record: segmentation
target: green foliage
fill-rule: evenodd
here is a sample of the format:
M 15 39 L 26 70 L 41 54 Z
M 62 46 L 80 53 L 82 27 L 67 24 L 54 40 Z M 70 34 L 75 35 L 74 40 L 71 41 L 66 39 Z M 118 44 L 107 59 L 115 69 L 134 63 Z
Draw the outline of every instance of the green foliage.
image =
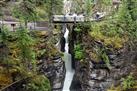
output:
M 135 81 L 133 77 L 131 76 L 133 75 L 131 75 L 127 76 L 128 77 L 121 79 L 123 80 L 122 85 L 123 90 L 126 90 L 131 88 L 135 85 Z
M 29 21 L 33 21 L 37 19 L 36 7 L 35 4 L 33 4 L 32 0 L 22 0 L 19 4 L 15 6 L 13 10 L 13 14 L 15 17 L 21 19 L 19 20 L 23 20 L 23 22 L 27 23 Z
M 2 9 L 0 9 L 0 19 L 3 20 L 3 12 Z M 1 7 L 0 7 L 1 8 Z
M 133 0 L 124 0 L 122 3 L 122 4 L 119 10 L 116 14 L 117 17 L 114 17 L 114 19 L 98 22 L 92 23 L 91 28 L 91 32 L 89 32 L 89 33 L 94 40 L 102 42 L 105 46 L 110 46 L 117 49 L 122 48 L 124 44 L 125 43 L 130 40 L 132 41 L 136 39 L 137 37 L 137 22 L 135 18 L 136 16 L 137 18 L 136 12 L 135 14 L 136 10 L 135 7 L 137 6 L 137 2 Z
M 84 8 L 84 6 L 81 0 L 73 0 L 72 7 L 71 8 L 71 12 L 77 12 L 75 13 L 83 12 Z
M 24 66 L 27 65 L 25 66 L 32 65 L 33 65 L 33 68 L 36 64 L 35 55 L 34 49 L 33 51 L 34 42 L 33 38 L 28 34 L 28 30 L 22 27 L 20 27 L 17 31 L 18 38 L 17 42 L 19 43 L 17 44 L 19 49 L 20 49 L 20 56 L 22 60 L 23 64 L 24 62 Z
M 78 32 L 78 33 L 82 31 L 80 28 L 77 27 L 73 30 L 77 32 Z
M 92 53 L 92 55 L 93 59 L 98 62 L 101 61 L 104 61 L 106 65 L 110 70 L 111 68 L 111 66 L 110 61 L 105 49 L 107 48 L 101 48 L 96 46 L 93 50 L 95 51 Z M 98 60 L 99 60 L 100 61 L 98 61 Z
M 3 45 L 3 50 L 0 51 L 0 60 L 2 63 L 6 63 L 8 66 L 8 56 L 9 52 L 8 43 L 8 38 L 9 32 L 5 26 L 4 25 L 1 29 L 0 38 L 0 44 Z
M 27 85 L 26 87 L 27 91 L 51 91 L 51 86 L 50 88 L 49 80 L 43 75 L 38 75 L 33 78 L 31 80 Z
M 111 5 L 112 4 L 112 0 L 102 0 L 102 3 L 105 5 Z
M 85 12 L 88 17 L 91 16 L 92 10 L 91 12 L 92 8 L 92 5 L 91 0 L 85 0 L 85 9 L 84 7 Z
M 124 32 L 128 33 L 128 34 L 130 37 L 130 39 L 136 39 L 137 37 L 137 24 L 136 20 L 137 16 L 137 7 L 136 9 L 137 5 L 137 1 L 135 0 L 123 0 L 122 6 L 118 14 L 119 23 L 121 23 L 121 27 L 123 28 Z
M 51 19 L 51 16 L 54 14 L 62 14 L 63 2 L 62 0 L 35 0 L 35 3 L 37 7 L 36 6 L 37 12 L 37 14 L 40 15 L 40 18 L 42 14 L 42 18 L 43 17 L 47 17 L 47 19 Z M 44 14 L 41 13 L 43 12 Z
M 136 12 L 137 14 L 137 1 L 135 0 L 125 0 L 125 2 L 123 2 L 127 4 L 127 9 L 128 9 L 131 16 L 132 20 L 136 20 L 137 16 Z
M 109 58 L 106 53 L 104 49 L 100 49 L 100 56 L 105 63 L 108 68 L 110 69 L 111 67 Z
M 0 42 L 4 42 L 2 43 L 7 44 L 9 32 L 7 28 L 4 26 L 1 28 L 0 29 L 1 30 L 0 37 Z
M 112 47 L 117 49 L 122 48 L 124 43 L 128 40 L 128 38 L 125 33 L 123 29 L 121 27 L 117 27 L 119 26 L 115 24 L 117 23 L 112 23 L 115 21 L 110 22 L 112 21 L 104 21 L 97 23 L 93 23 L 91 27 L 91 32 L 90 30 L 89 34 L 93 39 L 94 37 L 94 40 L 103 42 L 104 44 L 104 45 L 108 46 L 112 46 Z
M 75 54 L 75 59 L 80 60 L 84 58 L 84 52 L 80 44 L 76 44 L 78 45 L 75 45 L 75 50 L 74 48 Z

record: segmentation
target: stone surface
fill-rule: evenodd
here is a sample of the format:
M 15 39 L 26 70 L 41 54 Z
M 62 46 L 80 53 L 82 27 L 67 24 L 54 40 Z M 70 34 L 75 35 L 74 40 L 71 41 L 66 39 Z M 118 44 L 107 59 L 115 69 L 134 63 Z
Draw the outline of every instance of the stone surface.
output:
M 65 68 L 64 61 L 60 58 L 56 60 L 49 60 L 54 62 L 50 63 L 49 62 L 45 60 L 43 66 L 41 67 L 41 71 L 48 77 L 51 83 L 52 91 L 57 91 L 55 90 L 60 91 L 61 91 L 62 87 L 63 89 L 63 84 L 65 76 Z
M 111 68 L 111 69 L 106 68 L 108 67 L 104 67 L 105 63 L 100 61 L 98 62 L 97 63 L 89 53 L 92 52 L 92 47 L 96 45 L 97 46 L 103 47 L 103 45 L 101 43 L 92 41 L 91 38 L 89 40 L 88 36 L 84 36 L 83 39 L 83 43 L 86 54 L 84 61 L 85 62 L 75 61 L 75 65 L 76 69 L 75 68 L 75 73 L 72 84 L 71 89 L 71 91 L 107 91 L 108 88 L 112 86 L 112 85 L 117 86 L 121 85 L 122 79 L 123 78 L 128 76 L 129 74 L 135 74 L 136 72 L 134 73 L 134 70 L 136 70 L 137 58 L 137 52 L 136 48 L 133 50 L 129 50 L 128 46 L 122 49 L 116 50 L 113 52 L 112 52 L 109 50 L 107 50 L 107 54 L 110 60 Z M 135 76 L 136 78 L 136 75 Z

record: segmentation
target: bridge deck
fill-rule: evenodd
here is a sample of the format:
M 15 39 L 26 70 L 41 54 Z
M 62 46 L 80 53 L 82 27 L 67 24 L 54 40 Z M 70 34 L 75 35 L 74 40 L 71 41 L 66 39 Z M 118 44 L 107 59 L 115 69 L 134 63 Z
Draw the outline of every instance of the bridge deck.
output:
M 86 16 L 80 15 L 53 15 L 53 21 L 52 19 L 53 23 L 73 23 L 77 22 L 75 23 L 79 22 L 90 21 L 94 21 L 102 19 L 104 16 L 105 18 L 106 12 L 104 12 L 98 13 L 100 12 L 96 13 L 99 15 L 97 19 L 91 18 L 87 20 L 85 17 Z
M 53 22 L 56 23 L 69 23 L 80 22 L 84 22 L 85 20 L 84 16 L 80 15 L 82 16 L 73 16 L 65 15 L 67 16 L 61 15 L 54 15 L 53 18 Z

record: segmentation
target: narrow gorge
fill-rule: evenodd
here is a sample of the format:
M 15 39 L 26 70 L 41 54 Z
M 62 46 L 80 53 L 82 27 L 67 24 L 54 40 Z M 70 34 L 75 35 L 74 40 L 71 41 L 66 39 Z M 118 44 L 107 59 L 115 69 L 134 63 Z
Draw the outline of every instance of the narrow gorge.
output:
M 137 8 L 137 0 L 2 0 L 0 3 L 0 91 L 137 91 Z

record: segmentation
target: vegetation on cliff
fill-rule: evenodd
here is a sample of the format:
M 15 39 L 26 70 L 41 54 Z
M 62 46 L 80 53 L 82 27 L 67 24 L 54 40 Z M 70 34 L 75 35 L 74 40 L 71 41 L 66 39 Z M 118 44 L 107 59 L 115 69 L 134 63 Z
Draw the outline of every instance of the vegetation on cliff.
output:
M 52 0 L 40 0 L 42 1 L 36 0 L 18 0 L 17 2 L 13 2 L 13 3 L 9 0 L 4 0 L 0 1 L 0 18 L 2 21 L 0 27 L 0 88 L 1 90 L 5 90 L 11 88 L 15 90 L 13 91 L 20 91 L 18 90 L 27 91 L 50 91 L 51 89 L 51 84 L 48 79 L 46 75 L 39 71 L 40 69 L 39 65 L 41 64 L 41 60 L 48 60 L 49 64 L 53 62 L 52 59 L 57 56 L 60 56 L 60 54 L 50 40 L 51 40 L 48 35 L 52 35 L 48 33 L 50 32 L 44 31 L 34 31 L 30 32 L 27 28 L 27 23 L 30 22 L 35 22 L 42 19 L 43 21 L 50 19 L 52 11 L 51 10 L 53 7 L 50 5 L 53 4 L 55 6 L 58 13 L 62 13 L 61 11 L 62 5 L 62 1 L 57 0 L 53 3 Z M 13 32 L 8 29 L 4 24 L 3 26 L 3 20 L 5 19 L 6 13 L 5 13 L 7 9 L 5 8 L 9 8 L 8 13 L 17 20 L 20 24 L 18 28 Z
M 126 54 L 126 50 L 131 54 L 135 52 L 136 54 L 136 48 L 137 42 L 136 44 L 137 38 L 137 26 L 136 19 L 137 15 L 136 14 L 137 2 L 133 0 L 123 0 L 121 3 L 120 7 L 116 10 L 111 10 L 113 11 L 109 12 L 108 16 L 100 20 L 93 22 L 88 22 L 77 24 L 75 29 L 76 33 L 76 40 L 75 44 L 78 45 L 82 45 L 82 49 L 83 51 L 81 52 L 78 50 L 75 50 L 75 59 L 80 61 L 81 59 L 85 61 L 84 63 L 88 63 L 87 64 L 90 63 L 89 60 L 95 65 L 94 67 L 99 69 L 100 68 L 104 69 L 109 69 L 109 72 L 111 72 L 111 69 L 114 69 L 114 61 L 118 60 L 118 57 L 122 56 L 125 52 Z M 107 90 L 110 91 L 126 91 L 134 89 L 136 89 L 136 76 L 135 78 L 136 73 L 132 71 L 128 73 L 128 75 L 122 78 L 121 79 L 121 83 L 117 88 L 112 86 L 111 90 Z M 133 61 L 129 60 L 124 62 L 127 63 L 125 62 L 129 61 L 130 64 Z M 107 4 L 110 2 L 106 3 L 108 2 L 104 3 L 102 4 Z M 135 58 L 131 60 L 136 60 Z M 134 54 L 133 54 L 134 56 L 136 55 Z M 108 1 L 110 0 L 105 0 Z M 85 64 L 83 64 L 83 65 L 84 66 Z
M 55 26 L 58 27 L 53 32 L 41 31 L 30 31 L 27 28 L 27 22 L 46 21 L 50 21 L 47 23 L 51 23 L 53 13 L 54 14 L 62 14 L 62 8 L 63 4 L 62 0 L 18 0 L 18 2 L 13 4 L 8 0 L 2 0 L 0 3 L 0 15 L 1 23 L 0 30 L 0 89 L 5 89 L 11 86 L 14 87 L 13 84 L 21 83 L 15 89 L 18 91 L 20 90 L 25 91 L 51 91 L 51 87 L 52 83 L 51 84 L 47 75 L 40 71 L 41 64 L 53 66 L 54 61 L 51 60 L 58 58 L 62 55 L 53 44 L 59 39 L 54 36 L 61 32 L 59 25 Z M 72 41 L 75 41 L 73 46 L 70 44 L 74 52 L 74 58 L 80 65 L 85 71 L 86 67 L 90 72 L 91 63 L 94 64 L 91 72 L 94 72 L 93 68 L 101 68 L 101 71 L 99 70 L 98 74 L 101 74 L 102 69 L 106 71 L 102 72 L 111 74 L 111 69 L 122 69 L 127 63 L 136 65 L 136 60 L 137 60 L 136 56 L 137 50 L 136 52 L 137 40 L 137 0 L 122 0 L 115 10 L 112 4 L 112 0 L 99 0 L 95 3 L 90 0 L 85 0 L 85 2 L 82 0 L 71 0 L 74 2 L 70 11 L 85 15 L 87 20 L 96 16 L 97 11 L 101 12 L 105 12 L 108 14 L 101 19 L 97 19 L 96 21 L 79 23 L 75 24 L 75 28 L 73 32 L 74 34 Z M 136 76 L 136 70 L 128 73 L 123 76 L 118 77 L 120 81 L 117 86 L 111 86 L 108 91 L 124 91 L 132 89 L 136 89 L 137 85 Z M 4 16 L 6 16 L 5 9 L 10 7 L 9 12 L 20 24 L 16 31 L 12 32 L 3 24 Z M 135 58 L 129 60 L 130 55 Z M 118 60 L 123 58 L 125 56 L 124 61 Z M 86 76 L 82 74 L 83 78 L 90 76 Z M 43 60 L 47 62 L 47 64 L 43 62 Z M 89 84 L 85 82 L 86 85 L 89 86 Z M 123 66 L 119 65 L 122 64 Z M 50 69 L 53 70 L 53 68 Z

